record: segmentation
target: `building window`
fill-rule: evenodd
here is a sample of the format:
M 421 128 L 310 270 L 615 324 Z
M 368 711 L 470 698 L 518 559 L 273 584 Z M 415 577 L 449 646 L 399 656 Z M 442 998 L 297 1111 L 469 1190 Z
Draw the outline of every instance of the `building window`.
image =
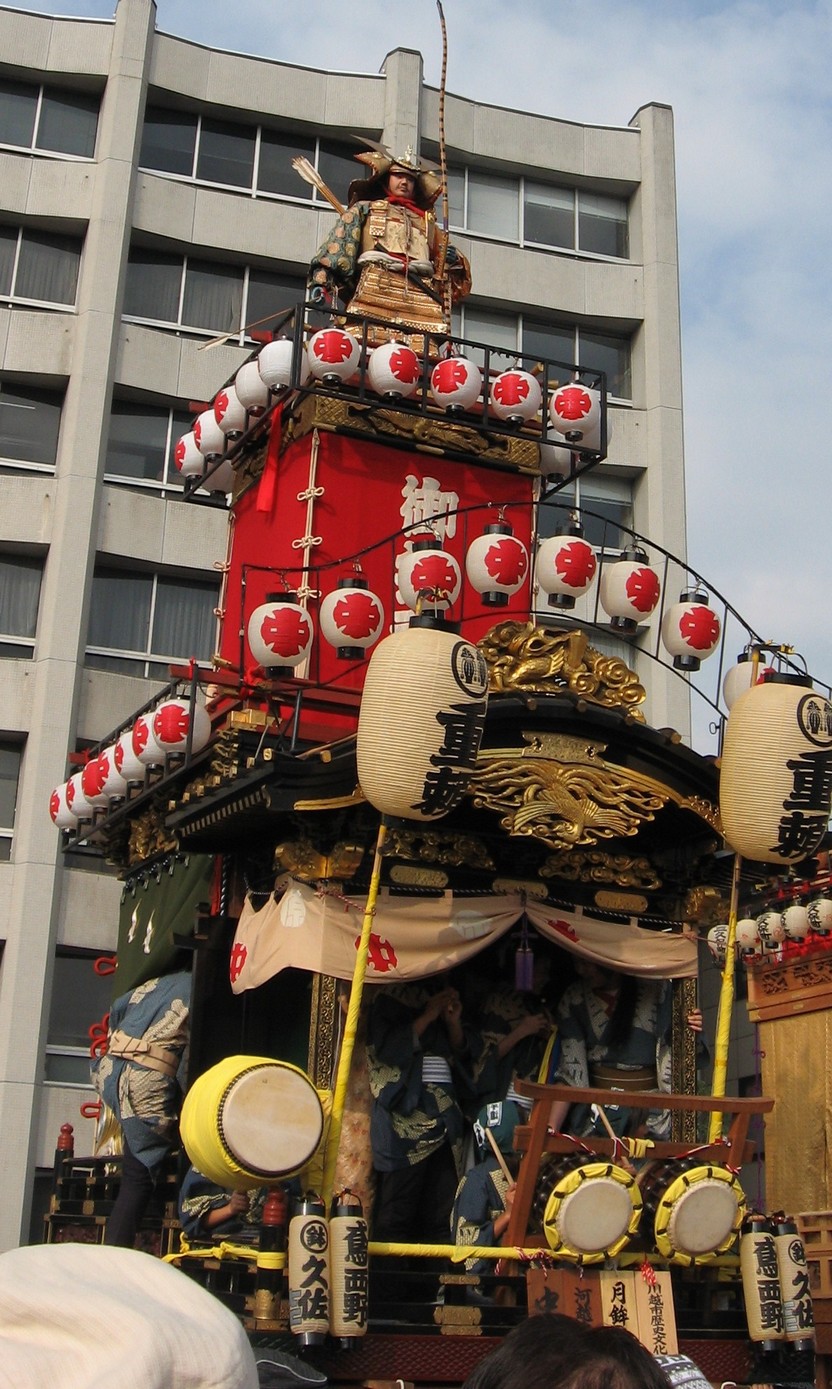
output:
M 56 954 L 50 1004 L 45 1063 L 45 1081 L 53 1083 L 77 1086 L 90 1086 L 90 1026 L 102 1021 L 109 1011 L 112 995 L 112 978 L 96 974 L 93 965 L 102 952 L 59 947 Z
M 526 361 L 539 359 L 606 373 L 608 397 L 630 401 L 632 396 L 630 344 L 628 339 L 573 325 L 556 324 L 524 314 L 520 315 L 487 309 L 470 300 L 464 304 L 453 326 L 466 340 L 485 343 L 504 350 L 490 354 L 490 367 L 498 371 L 522 354 Z
M 192 412 L 182 408 L 170 408 L 126 400 L 115 400 L 111 409 L 105 477 L 108 481 L 129 482 L 164 492 L 171 487 L 181 493 L 182 485 L 173 457 L 177 440 L 192 427 Z
M 356 166 L 354 147 L 331 140 L 226 121 L 151 105 L 146 112 L 139 165 L 149 170 L 249 193 L 321 202 L 322 195 L 298 176 L 291 162 L 300 155 L 311 163 L 334 192 L 344 195 L 350 182 L 361 175 Z
M 246 328 L 279 316 L 281 311 L 304 300 L 306 291 L 305 276 L 268 272 L 258 268 L 178 256 L 159 251 L 134 248 L 129 257 L 124 305 L 125 317 L 207 334 L 229 333 L 244 338 Z
M 522 245 L 557 250 L 564 249 L 607 258 L 626 259 L 629 255 L 628 232 L 628 205 L 626 199 L 594 193 L 526 178 L 514 178 L 489 174 L 470 168 L 449 169 L 449 209 L 451 226 L 457 229 Z
M 0 466 L 6 471 L 54 471 L 56 460 L 61 414 L 61 399 L 56 393 L 21 387 L 8 381 L 0 381 Z
M 4 79 L 0 81 L 0 144 L 33 150 L 90 158 L 94 155 L 99 105 L 98 98 L 85 94 L 48 86 L 17 82 Z
M 0 738 L 0 861 L 10 861 L 22 751 L 22 743 Z
M 7 554 L 0 554 L 0 658 L 29 659 L 34 653 L 42 569 L 40 560 Z
M 208 661 L 215 650 L 216 618 L 214 612 L 218 597 L 218 584 L 211 580 L 146 574 L 113 567 L 98 566 L 94 572 L 86 656 L 87 666 L 141 677 L 166 680 L 170 664 L 187 662 L 190 658 Z
M 580 510 L 586 540 L 603 553 L 616 553 L 632 542 L 631 530 L 633 519 L 632 484 L 629 480 L 606 474 L 599 474 L 595 468 L 591 474 L 578 478 L 570 485 L 560 490 L 549 505 L 541 504 L 538 518 L 539 534 L 542 539 L 565 531 L 570 509 Z
M 71 237 L 45 234 L 27 229 L 0 227 L 0 297 L 17 301 L 26 301 L 49 305 L 74 306 L 75 302 L 82 245 L 80 240 Z

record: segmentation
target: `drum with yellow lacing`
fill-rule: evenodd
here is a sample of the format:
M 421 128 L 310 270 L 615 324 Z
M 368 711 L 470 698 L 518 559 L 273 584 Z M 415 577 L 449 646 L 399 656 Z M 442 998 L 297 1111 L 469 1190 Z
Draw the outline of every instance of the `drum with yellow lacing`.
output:
M 642 1209 L 642 1196 L 634 1177 L 615 1163 L 587 1154 L 568 1154 L 561 1156 L 549 1155 L 542 1163 L 532 1215 L 536 1214 L 549 1245 L 558 1258 L 581 1264 L 597 1263 L 615 1255 L 626 1245 L 638 1227 Z
M 195 1080 L 184 1100 L 180 1123 L 181 1137 L 189 1159 L 199 1171 L 225 1189 L 242 1190 L 295 1175 L 309 1163 L 321 1143 L 324 1130 L 324 1111 L 319 1093 L 304 1072 L 289 1063 L 261 1057 L 230 1056 Z
M 724 1166 L 701 1162 L 694 1156 L 651 1163 L 640 1173 L 638 1179 L 644 1203 L 643 1231 L 646 1239 L 652 1234 L 657 1252 L 678 1264 L 688 1265 L 706 1263 L 728 1250 L 735 1240 L 745 1213 L 745 1196 L 736 1174 Z

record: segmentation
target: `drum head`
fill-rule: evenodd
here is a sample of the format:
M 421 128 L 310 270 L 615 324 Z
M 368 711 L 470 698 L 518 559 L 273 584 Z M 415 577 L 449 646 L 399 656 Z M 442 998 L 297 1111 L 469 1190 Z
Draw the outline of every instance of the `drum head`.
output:
M 319 1145 L 323 1130 L 323 1110 L 315 1088 L 303 1073 L 279 1063 L 266 1062 L 249 1068 L 231 1082 L 221 1100 L 218 1116 L 218 1128 L 221 1141 L 229 1157 L 243 1170 L 268 1180 L 289 1176 L 304 1167 Z
M 721 1252 L 730 1245 L 740 1225 L 745 1207 L 744 1195 L 734 1174 L 722 1169 L 703 1166 L 681 1174 L 669 1185 L 657 1207 L 655 1221 L 656 1242 L 660 1252 L 688 1256 L 693 1259 Z
M 544 1221 L 544 1230 L 550 1247 L 563 1257 L 572 1257 L 582 1261 L 597 1261 L 619 1252 L 637 1226 L 641 1210 L 641 1195 L 631 1175 L 611 1164 L 598 1162 L 584 1165 L 571 1172 L 554 1186 L 547 1203 Z

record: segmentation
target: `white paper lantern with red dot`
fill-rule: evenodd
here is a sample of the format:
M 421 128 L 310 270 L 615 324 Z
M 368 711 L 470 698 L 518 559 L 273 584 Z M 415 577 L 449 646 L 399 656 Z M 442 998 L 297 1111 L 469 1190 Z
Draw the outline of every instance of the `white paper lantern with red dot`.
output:
M 327 642 L 337 649 L 338 658 L 346 660 L 361 660 L 366 650 L 378 640 L 384 624 L 384 608 L 378 596 L 370 590 L 366 580 L 357 575 L 339 581 L 337 588 L 322 599 L 319 611 L 319 620 L 322 634 Z
M 196 446 L 207 462 L 215 461 L 222 457 L 226 450 L 227 443 L 225 435 L 216 420 L 213 409 L 202 412 L 194 422 L 193 432 Z
M 152 726 L 152 714 L 142 714 L 137 717 L 132 728 L 131 741 L 133 752 L 143 766 L 152 767 L 163 765 L 165 756 L 164 751 L 160 748 L 155 739 Z
M 89 803 L 95 806 L 105 806 L 109 804 L 110 797 L 104 790 L 106 771 L 98 756 L 94 756 L 88 761 L 81 771 L 81 787 L 84 795 Z
M 475 539 L 467 550 L 465 565 L 468 582 L 480 594 L 483 604 L 497 606 L 506 605 L 510 597 L 521 589 L 529 574 L 529 557 L 527 548 L 513 533 L 511 526 L 505 522 L 496 522 L 487 526 L 483 534 Z
M 720 620 L 707 601 L 707 595 L 700 588 L 682 591 L 679 602 L 668 607 L 663 616 L 661 630 L 661 639 L 667 651 L 673 658 L 673 668 L 690 671 L 700 669 L 701 661 L 711 655 L 719 643 L 721 632 Z
M 85 796 L 82 785 L 82 772 L 80 771 L 72 775 L 68 780 L 66 792 L 66 804 L 70 812 L 76 816 L 79 821 L 92 819 L 95 812 L 95 807 Z
M 278 338 L 264 345 L 257 356 L 257 365 L 261 379 L 273 394 L 293 384 L 301 386 L 307 382 L 310 375 L 309 361 L 306 345 L 300 344 L 297 373 L 293 379 L 294 344 L 291 338 Z
M 610 618 L 612 628 L 625 634 L 634 634 L 639 624 L 645 622 L 655 609 L 659 601 L 661 590 L 659 575 L 649 564 L 647 554 L 638 547 L 631 547 L 624 551 L 622 558 L 604 563 L 601 571 L 599 597 L 601 606 Z
M 178 440 L 174 452 L 174 460 L 177 468 L 183 477 L 199 477 L 205 472 L 206 460 L 197 445 L 194 431 L 189 431 Z
M 418 390 L 422 375 L 422 367 L 419 357 L 408 345 L 397 342 L 388 342 L 375 348 L 370 356 L 367 371 L 367 379 L 372 390 L 380 396 L 390 399 L 404 399 L 412 397 Z
M 124 797 L 126 790 L 126 780 L 121 774 L 117 766 L 115 756 L 115 746 L 110 745 L 101 751 L 96 759 L 98 766 L 98 778 L 100 782 L 100 792 L 106 796 L 108 802 L 112 800 Z
M 765 657 L 761 655 L 755 668 L 752 651 L 744 651 L 737 657 L 737 663 L 726 672 L 723 682 L 722 693 L 726 708 L 730 710 L 738 697 L 757 680 L 764 679 L 771 668 L 766 664 Z
M 552 393 L 549 404 L 549 415 L 553 428 L 571 442 L 587 447 L 595 447 L 600 439 L 601 403 L 600 391 L 576 382 L 571 382 L 560 387 Z
M 78 823 L 78 816 L 70 808 L 67 802 L 68 783 L 64 783 L 52 791 L 50 798 L 49 807 L 50 816 L 57 828 L 62 829 L 74 829 Z
M 165 753 L 184 753 L 188 745 L 189 731 L 191 727 L 191 715 L 190 700 L 176 697 L 162 702 L 152 714 L 152 731 L 156 744 Z M 211 736 L 211 720 L 203 704 L 196 702 L 193 711 L 193 729 L 190 745 L 192 753 L 196 753 L 206 746 Z
M 140 760 L 133 749 L 132 728 L 120 735 L 115 744 L 113 754 L 116 768 L 126 783 L 144 782 L 147 768 Z
M 449 414 L 454 414 L 473 409 L 480 396 L 482 381 L 480 369 L 475 362 L 463 357 L 457 356 L 446 358 L 436 363 L 432 370 L 430 380 L 430 392 L 433 400 Z
M 542 391 L 538 378 L 532 374 L 515 368 L 499 373 L 492 382 L 490 393 L 490 402 L 493 412 L 498 418 L 514 425 L 519 425 L 536 417 L 541 409 L 542 401 Z
M 824 937 L 832 932 L 832 900 L 822 897 L 813 900 L 808 907 L 808 915 L 811 928 L 814 933 Z
M 357 337 L 338 328 L 325 328 L 313 334 L 308 343 L 309 368 L 312 376 L 325 384 L 334 386 L 347 382 L 357 371 L 361 356 L 361 345 Z
M 810 921 L 807 907 L 800 903 L 793 903 L 783 911 L 782 918 L 786 939 L 794 941 L 803 941 L 810 931 Z
M 239 438 L 246 428 L 247 422 L 247 413 L 246 408 L 241 401 L 233 384 L 223 388 L 214 399 L 213 408 L 216 421 L 226 438 L 233 439 Z
M 309 653 L 313 637 L 313 623 L 306 609 L 296 602 L 294 594 L 272 595 L 251 614 L 247 626 L 248 645 L 255 662 L 266 670 L 291 669 L 301 664 Z
M 760 954 L 760 942 L 756 919 L 750 918 L 743 918 L 737 921 L 736 934 L 737 945 L 742 954 L 748 956 Z
M 233 490 L 236 474 L 233 466 L 230 460 L 224 460 L 214 469 L 206 472 L 203 483 L 204 490 L 212 492 L 221 492 L 229 495 Z
M 256 418 L 262 415 L 268 407 L 270 400 L 269 388 L 260 373 L 257 359 L 244 363 L 238 370 L 234 379 L 234 386 L 238 399 L 252 418 Z
M 412 542 L 412 549 L 398 556 L 396 560 L 396 578 L 398 589 L 405 604 L 415 612 L 421 604 L 434 612 L 447 611 L 458 598 L 461 586 L 461 569 L 454 556 L 444 551 L 440 541 L 434 538 L 426 538 Z
M 598 564 L 597 557 L 591 545 L 583 538 L 582 529 L 577 523 L 568 533 L 545 539 L 539 546 L 536 564 L 536 578 L 539 588 L 548 596 L 548 605 L 556 609 L 569 610 L 574 607 L 576 599 L 588 591 L 596 575 Z

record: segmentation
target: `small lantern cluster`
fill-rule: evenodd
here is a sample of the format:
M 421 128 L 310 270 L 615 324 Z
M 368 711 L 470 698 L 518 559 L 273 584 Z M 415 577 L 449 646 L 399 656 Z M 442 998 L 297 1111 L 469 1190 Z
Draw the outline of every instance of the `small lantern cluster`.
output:
M 84 767 L 51 793 L 49 808 L 53 823 L 60 829 L 74 829 L 83 821 L 92 821 L 97 811 L 126 796 L 130 785 L 143 782 L 149 767 L 163 765 L 169 756 L 184 754 L 189 748 L 193 755 L 202 750 L 210 740 L 212 730 L 210 716 L 202 704 L 196 703 L 192 711 L 189 699 L 173 698 L 161 702 L 155 709 L 138 716 L 131 727 L 113 743 L 89 759 Z

